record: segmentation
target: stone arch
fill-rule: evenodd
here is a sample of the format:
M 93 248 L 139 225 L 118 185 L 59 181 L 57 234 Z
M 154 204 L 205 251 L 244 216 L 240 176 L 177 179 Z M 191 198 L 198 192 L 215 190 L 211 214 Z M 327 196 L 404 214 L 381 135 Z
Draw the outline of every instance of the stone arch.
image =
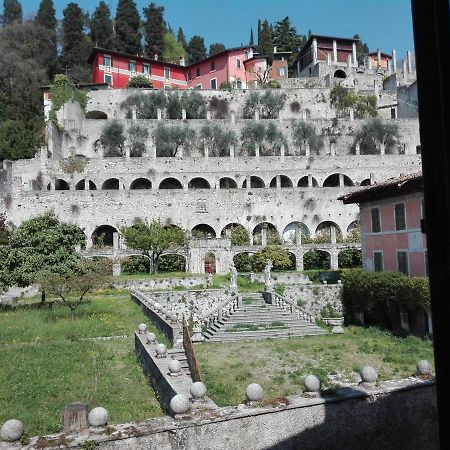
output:
M 94 111 L 88 111 L 85 116 L 86 119 L 107 120 L 108 118 L 107 114 L 102 111 L 96 110 L 92 110 Z
M 191 232 L 192 236 L 201 239 L 211 238 L 215 238 L 216 237 L 216 233 L 213 227 L 207 224 L 199 224 L 192 228 Z
M 370 179 L 363 179 L 365 180 L 361 181 L 360 186 L 369 186 L 371 183 Z
M 55 178 L 55 190 L 70 190 L 70 188 L 68 182 L 63 179 L 61 179 L 57 178 L 56 180 Z
M 298 227 L 302 235 L 302 242 L 304 238 L 310 238 L 311 233 L 308 227 L 304 223 L 300 222 L 291 222 L 284 228 L 282 236 L 284 244 L 296 244 L 296 231 Z
M 297 259 L 295 254 L 291 252 L 288 252 L 289 258 L 291 262 L 291 265 L 285 269 L 283 270 L 296 270 L 296 267 Z
M 345 79 L 347 76 L 346 72 L 344 70 L 340 69 L 339 69 L 335 71 L 333 76 L 336 78 Z
M 220 179 L 219 184 L 220 189 L 235 189 L 238 187 L 236 182 L 234 179 L 227 177 L 225 177 Z
M 209 182 L 205 179 L 201 177 L 197 177 L 192 179 L 191 179 L 188 184 L 188 189 L 209 189 L 211 188 Z
M 91 236 L 92 242 L 94 246 L 105 247 L 113 247 L 113 233 L 118 232 L 116 228 L 110 225 L 101 225 L 94 230 Z
M 133 180 L 131 184 L 130 185 L 130 189 L 133 190 L 151 189 L 152 188 L 152 184 L 151 181 L 146 178 L 138 178 L 134 180 Z
M 323 187 L 339 187 L 341 186 L 340 181 L 340 175 L 342 174 L 337 173 L 333 173 L 335 174 L 330 175 L 325 179 L 323 183 Z M 354 186 L 354 182 L 346 175 L 343 175 L 343 182 L 342 186 Z
M 360 224 L 359 220 L 355 220 L 349 224 L 346 231 L 347 231 L 347 234 L 353 232 L 356 228 L 356 230 L 360 228 Z
M 210 252 L 205 255 L 204 260 L 204 267 L 205 273 L 216 273 L 216 257 L 214 253 Z
M 175 178 L 166 178 L 161 181 L 159 185 L 159 189 L 183 189 L 182 183 L 178 180 Z
M 277 245 L 281 244 L 281 239 L 276 226 L 269 222 L 262 222 L 254 227 L 252 235 L 253 239 L 253 245 L 264 245 L 263 238 L 263 234 L 264 234 L 263 230 L 265 229 L 266 239 L 266 245 Z
M 280 187 L 283 188 L 289 188 L 293 187 L 293 183 L 291 179 L 287 176 L 283 175 L 280 175 Z M 270 186 L 271 188 L 275 188 L 277 184 L 277 178 L 275 175 L 270 182 Z
M 334 228 L 336 232 L 336 238 L 337 240 L 341 240 L 342 236 L 342 232 L 340 228 L 335 222 L 329 221 L 325 221 L 320 223 L 317 227 L 315 231 L 315 236 L 319 238 L 319 236 L 324 238 L 324 242 L 331 242 L 331 229 Z
M 242 225 L 238 223 L 229 223 L 222 229 L 221 233 L 221 237 L 229 236 L 232 241 L 232 245 L 250 245 L 250 238 L 247 229 Z M 232 233 L 235 229 L 239 231 L 239 235 L 233 237 Z M 247 242 L 242 242 L 245 240 L 245 236 L 247 236 Z
M 119 179 L 115 178 L 109 178 L 103 182 L 101 189 L 104 190 L 116 190 L 120 189 L 120 183 Z
M 308 176 L 304 176 L 298 181 L 297 186 L 300 187 L 309 187 L 308 184 Z M 318 187 L 318 183 L 316 179 L 313 177 L 311 177 L 311 187 Z
M 304 270 L 320 269 L 325 270 L 330 270 L 331 266 L 331 255 L 329 252 L 322 250 L 312 250 L 307 252 L 303 256 L 303 260 Z
M 75 190 L 85 190 L 85 179 L 81 179 L 75 186 Z M 95 183 L 90 180 L 89 181 L 89 190 L 97 190 Z
M 250 179 L 250 188 L 264 188 L 265 186 L 265 184 L 263 180 L 259 177 L 255 176 L 251 176 Z M 247 179 L 245 179 L 243 183 L 243 188 L 247 188 Z

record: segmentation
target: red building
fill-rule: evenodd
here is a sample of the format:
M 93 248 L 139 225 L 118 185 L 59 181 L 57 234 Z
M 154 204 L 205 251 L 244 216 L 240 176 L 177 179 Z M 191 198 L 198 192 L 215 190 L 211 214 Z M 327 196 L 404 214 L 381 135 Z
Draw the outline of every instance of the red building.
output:
M 421 173 L 412 174 L 390 179 L 340 197 L 345 204 L 358 203 L 360 207 L 361 239 L 363 266 L 366 270 L 377 271 L 399 271 L 412 276 L 427 276 L 427 250 L 426 237 L 423 231 L 423 198 L 422 177 Z

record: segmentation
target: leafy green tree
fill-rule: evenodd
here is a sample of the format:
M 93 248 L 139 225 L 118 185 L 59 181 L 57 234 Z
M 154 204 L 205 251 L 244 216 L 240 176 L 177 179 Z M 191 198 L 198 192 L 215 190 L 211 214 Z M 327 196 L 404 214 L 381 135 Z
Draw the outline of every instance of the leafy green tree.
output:
M 325 269 L 325 270 L 330 268 L 330 257 L 328 253 L 323 251 L 313 250 L 304 254 L 303 258 L 304 268 L 305 270 L 309 270 L 314 269 L 314 270 Z
M 181 100 L 182 108 L 186 109 L 186 119 L 201 119 L 206 118 L 207 100 L 198 92 L 193 90 L 189 90 L 182 93 Z
M 115 27 L 115 49 L 118 51 L 135 55 L 139 53 L 142 49 L 140 27 L 140 18 L 134 0 L 119 0 L 116 12 Z
M 359 64 L 362 64 L 365 56 L 367 56 L 369 52 L 369 48 L 367 44 L 362 41 L 359 35 L 360 34 L 355 34 L 353 38 L 359 40 L 356 44 L 356 49 L 357 59 Z
M 186 60 L 186 53 L 182 45 L 177 41 L 172 33 L 166 32 L 163 40 L 164 44 L 163 59 L 164 61 L 179 64 L 181 56 Z
M 52 0 L 41 0 L 34 22 L 45 29 L 48 37 L 50 38 L 51 44 L 49 50 L 51 55 L 51 59 L 48 64 L 48 75 L 50 79 L 56 74 L 59 68 L 58 62 L 57 45 L 57 21 L 54 6 Z
M 233 259 L 233 261 L 238 272 L 250 272 L 253 270 L 252 261 L 252 256 L 246 253 L 240 253 L 236 255 L 235 255 Z
M 145 51 L 146 55 L 152 58 L 156 55 L 161 58 L 165 51 L 165 37 L 167 30 L 164 18 L 164 6 L 156 6 L 156 4 L 152 2 L 149 6 L 143 9 L 145 19 L 143 23 L 144 36 L 145 40 Z
M 236 133 L 232 130 L 224 130 L 219 125 L 213 124 L 215 125 L 205 125 L 200 130 L 199 136 L 200 136 L 203 153 L 205 153 L 205 148 L 207 147 L 209 152 L 209 156 L 216 157 L 229 156 L 229 151 L 230 145 L 234 145 L 237 141 Z
M 131 109 L 136 107 L 136 117 L 139 119 L 157 119 L 157 109 L 164 109 L 167 105 L 167 99 L 164 91 L 160 91 L 154 92 L 133 94 L 128 97 L 125 101 L 121 103 L 120 108 L 127 110 L 126 114 L 127 118 L 131 118 Z
M 157 152 L 157 156 L 166 157 L 175 157 L 182 146 L 185 148 L 195 139 L 195 131 L 185 126 L 176 125 L 172 126 L 166 126 L 160 125 L 153 131 L 153 136 Z
M 84 260 L 79 262 L 79 264 L 70 271 L 64 274 L 51 272 L 46 270 L 39 273 L 37 280 L 40 286 L 41 290 L 47 294 L 57 295 L 70 310 L 72 318 L 74 318 L 76 309 L 82 304 L 83 300 L 87 294 L 108 286 L 110 279 L 107 266 L 101 261 Z
M 243 109 L 243 118 L 250 119 L 254 117 L 257 110 L 261 119 L 271 119 L 278 118 L 281 110 L 284 106 L 286 98 L 286 94 L 282 93 L 274 92 L 268 89 L 262 96 L 257 92 L 251 92 L 246 98 Z
M 80 7 L 75 3 L 69 3 L 63 11 L 63 18 L 61 27 L 62 33 L 61 39 L 62 45 L 61 63 L 63 67 L 69 69 L 71 75 L 77 82 L 86 81 L 90 81 L 90 66 L 86 63 L 91 49 L 91 45 L 88 36 L 83 32 L 86 24 L 86 17 Z
M 146 150 L 146 141 L 149 134 L 148 129 L 144 128 L 139 125 L 132 125 L 128 130 L 130 141 L 130 157 L 142 157 Z
M 337 84 L 330 92 L 330 100 L 331 106 L 336 108 L 337 112 L 341 114 L 353 108 L 355 117 L 360 119 L 376 117 L 378 113 L 376 105 L 376 96 L 372 95 L 367 96 L 358 94 L 353 90 Z
M 7 255 L 2 265 L 8 278 L 6 285 L 28 286 L 36 281 L 39 274 L 43 271 L 64 275 L 74 270 L 80 262 L 80 256 L 74 248 L 85 243 L 85 236 L 82 230 L 75 225 L 62 223 L 52 211 L 40 216 L 30 219 L 22 223 L 17 229 L 13 229 L 10 235 Z
M 272 32 L 269 24 L 266 18 L 261 26 L 261 30 L 259 38 L 258 47 L 259 53 L 268 57 L 270 64 L 273 59 L 273 50 L 274 44 Z
M 339 268 L 351 268 L 362 267 L 362 255 L 360 249 L 348 249 L 340 252 L 338 256 L 338 264 Z
M 130 78 L 126 86 L 128 88 L 145 88 L 149 89 L 152 88 L 152 83 L 149 79 L 142 75 L 137 75 L 135 76 Z
M 319 155 L 320 151 L 323 146 L 323 140 L 321 136 L 317 134 L 316 130 L 314 126 L 308 123 L 303 121 L 298 121 L 292 128 L 292 140 L 295 147 L 299 150 L 303 148 L 305 140 L 309 147 L 311 154 Z
M 102 0 L 101 0 L 98 5 L 93 14 L 90 21 L 90 38 L 94 46 L 112 50 L 114 48 L 114 36 L 112 20 L 110 14 L 110 10 L 106 3 Z
M 187 46 L 186 50 L 188 54 L 189 63 L 193 63 L 205 58 L 206 58 L 206 49 L 203 38 L 195 34 L 190 40 Z
M 230 233 L 231 245 L 236 246 L 245 246 L 250 244 L 250 237 L 248 231 L 242 226 L 236 225 L 232 225 L 230 228 Z
M 2 21 L 3 27 L 14 23 L 22 23 L 22 6 L 18 0 L 3 0 L 3 12 Z
M 187 43 L 186 38 L 183 30 L 180 26 L 177 33 L 177 41 L 183 48 L 186 52 L 187 47 Z
M 224 44 L 220 43 L 213 43 L 215 44 L 211 44 L 209 50 L 209 56 L 212 56 L 226 50 L 226 48 Z
M 359 141 L 361 154 L 379 154 L 379 145 L 381 144 L 385 145 L 385 152 L 389 154 L 394 153 L 396 145 L 398 144 L 400 137 L 398 126 L 397 124 L 387 123 L 382 122 L 379 118 L 366 122 L 360 129 L 356 136 L 356 140 Z
M 11 160 L 26 159 L 34 157 L 37 149 L 44 141 L 43 129 L 39 123 L 31 128 L 26 125 L 26 123 L 20 120 L 7 120 L 0 123 L 0 161 L 7 159 Z
M 262 271 L 266 265 L 267 260 L 269 259 L 272 261 L 274 270 L 287 270 L 292 266 L 292 262 L 287 251 L 282 248 L 272 246 L 268 246 L 263 249 L 259 251 L 253 256 L 252 261 L 253 270 L 256 272 Z
M 105 157 L 119 157 L 124 156 L 125 148 L 124 149 L 125 139 L 123 125 L 117 121 L 114 120 L 106 124 L 103 129 L 99 140 L 103 148 L 103 153 Z
M 259 150 L 260 156 L 273 156 L 280 153 L 281 146 L 284 145 L 287 149 L 287 142 L 285 138 L 274 123 L 270 122 L 267 126 L 263 123 L 259 122 L 252 122 L 245 125 L 244 126 L 241 131 L 241 153 L 245 155 L 255 155 L 256 150 L 256 146 L 259 146 Z
M 174 250 L 179 249 L 185 246 L 187 241 L 187 232 L 178 227 L 174 226 L 165 226 L 155 220 L 148 224 L 144 223 L 122 228 L 121 231 L 125 239 L 127 246 L 134 249 L 139 250 L 150 259 L 150 270 L 152 274 L 158 272 L 158 263 L 160 258 L 164 251 L 170 249 Z

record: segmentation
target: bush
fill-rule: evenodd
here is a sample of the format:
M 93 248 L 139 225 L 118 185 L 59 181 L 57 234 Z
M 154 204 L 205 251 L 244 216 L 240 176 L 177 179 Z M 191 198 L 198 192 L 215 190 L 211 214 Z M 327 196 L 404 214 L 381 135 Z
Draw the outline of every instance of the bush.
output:
M 280 89 L 281 87 L 280 83 L 276 80 L 269 80 L 269 81 L 261 86 L 265 89 Z
M 269 123 L 267 126 L 263 123 L 254 121 L 245 125 L 244 126 L 241 131 L 241 153 L 250 156 L 254 156 L 256 151 L 257 144 L 259 147 L 260 156 L 273 156 L 279 154 L 282 144 L 287 148 L 287 142 L 283 134 L 274 123 Z
M 132 256 L 122 259 L 121 263 L 122 267 L 122 272 L 127 274 L 144 273 L 150 273 L 150 268 L 149 261 L 148 257 L 141 256 Z
M 237 141 L 236 134 L 233 130 L 224 130 L 219 126 L 215 124 L 213 125 L 208 124 L 203 126 L 200 130 L 201 143 L 203 144 L 203 154 L 205 154 L 205 150 L 204 146 L 207 146 L 209 151 L 209 156 L 214 157 L 218 157 L 229 156 L 230 152 L 230 145 L 234 145 Z
M 278 247 L 268 246 L 263 249 L 259 251 L 253 256 L 252 264 L 254 272 L 261 272 L 264 268 L 268 259 L 272 260 L 273 266 L 273 270 L 278 271 L 286 270 L 291 267 L 292 263 L 289 253 L 285 249 Z
M 362 267 L 362 253 L 360 249 L 348 249 L 340 252 L 338 256 L 338 266 L 342 268 L 351 268 Z
M 207 102 L 205 98 L 198 92 L 193 90 L 191 90 L 183 93 L 181 97 L 181 102 L 182 108 L 186 109 L 186 119 L 202 119 L 206 118 Z
M 302 121 L 301 121 L 293 126 L 292 131 L 292 136 L 294 145 L 299 149 L 303 147 L 304 140 L 308 143 L 311 154 L 319 155 L 320 150 L 323 146 L 323 141 L 322 137 L 317 134 L 314 126 Z
M 119 157 L 124 156 L 124 149 L 125 137 L 123 133 L 123 125 L 118 122 L 114 120 L 106 124 L 103 129 L 99 140 L 103 148 L 105 157 Z
M 130 157 L 142 157 L 146 150 L 146 146 L 145 142 L 149 134 L 148 130 L 138 125 L 132 125 L 128 130 L 129 135 L 130 139 Z
M 215 96 L 209 100 L 209 108 L 212 113 L 212 118 L 215 119 L 224 119 L 228 118 L 229 114 L 229 107 L 228 100 L 226 99 L 221 99 Z
M 157 119 L 157 109 L 164 109 L 167 105 L 167 99 L 165 93 L 162 91 L 157 91 L 155 92 L 131 94 L 126 100 L 121 103 L 120 108 L 126 110 L 126 117 L 131 120 L 132 114 L 131 112 L 132 108 L 136 108 L 136 119 Z
M 320 316 L 323 318 L 338 318 L 342 317 L 342 314 L 337 311 L 334 307 L 332 303 L 328 302 L 320 311 Z
M 304 266 L 306 270 L 315 269 L 330 269 L 330 256 L 327 252 L 316 250 L 311 250 L 304 254 L 303 259 Z
M 185 126 L 181 126 L 177 125 L 171 126 L 158 125 L 158 127 L 154 130 L 153 135 L 157 153 L 157 156 L 164 157 L 175 157 L 181 146 L 187 149 L 187 144 L 192 143 L 195 138 L 195 131 Z
M 257 92 L 251 92 L 247 97 L 243 109 L 243 118 L 248 119 L 254 119 L 256 111 L 259 111 L 259 115 L 261 119 L 274 119 L 279 117 L 279 113 L 283 107 L 285 102 L 286 96 L 284 93 L 276 93 L 271 90 L 267 90 L 262 96 Z
M 335 107 L 339 114 L 353 108 L 355 117 L 359 119 L 368 118 L 377 116 L 376 99 L 375 95 L 366 96 L 360 95 L 351 89 L 346 88 L 337 84 L 330 92 L 330 100 L 331 106 Z
M 186 272 L 186 261 L 184 257 L 180 255 L 172 254 L 167 255 L 162 255 L 159 259 L 158 266 L 159 272 Z
M 361 154 L 379 154 L 378 144 L 385 144 L 385 153 L 390 154 L 395 152 L 395 147 L 398 143 L 400 138 L 398 124 L 384 123 L 379 119 L 375 119 L 363 125 L 356 136 L 356 142 L 360 142 L 360 150 Z
M 231 90 L 233 88 L 231 83 L 229 82 L 222 82 L 219 87 L 220 90 Z
M 128 88 L 152 88 L 152 84 L 150 80 L 144 76 L 142 75 L 136 75 L 138 76 L 131 77 L 128 82 L 126 86 Z
M 252 260 L 252 256 L 246 253 L 240 253 L 236 255 L 235 255 L 233 259 L 234 264 L 238 272 L 251 272 L 253 269 Z

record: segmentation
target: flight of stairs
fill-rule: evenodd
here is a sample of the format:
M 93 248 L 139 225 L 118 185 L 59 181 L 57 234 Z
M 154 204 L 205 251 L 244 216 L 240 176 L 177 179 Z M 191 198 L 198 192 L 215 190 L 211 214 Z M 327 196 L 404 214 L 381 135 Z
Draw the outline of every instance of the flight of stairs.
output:
M 230 316 L 225 318 L 220 322 L 209 328 L 204 334 L 207 341 L 212 342 L 235 341 L 274 338 L 285 338 L 297 336 L 318 335 L 326 334 L 326 331 L 319 327 L 297 317 L 278 306 L 265 303 L 261 293 L 243 293 L 243 304 Z M 228 331 L 232 329 L 237 331 Z

